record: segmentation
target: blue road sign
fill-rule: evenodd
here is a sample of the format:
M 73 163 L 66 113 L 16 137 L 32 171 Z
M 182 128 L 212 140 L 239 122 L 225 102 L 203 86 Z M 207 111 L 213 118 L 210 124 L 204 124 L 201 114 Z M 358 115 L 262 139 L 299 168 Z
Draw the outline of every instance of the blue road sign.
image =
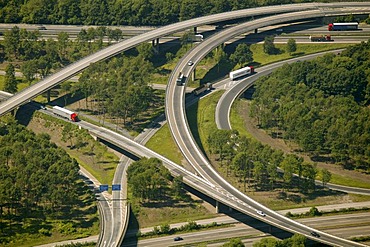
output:
M 113 184 L 112 187 L 112 191 L 120 191 L 121 189 L 121 185 L 119 184 Z
M 101 192 L 106 191 L 108 191 L 109 186 L 107 185 L 101 185 L 100 184 L 99 189 Z

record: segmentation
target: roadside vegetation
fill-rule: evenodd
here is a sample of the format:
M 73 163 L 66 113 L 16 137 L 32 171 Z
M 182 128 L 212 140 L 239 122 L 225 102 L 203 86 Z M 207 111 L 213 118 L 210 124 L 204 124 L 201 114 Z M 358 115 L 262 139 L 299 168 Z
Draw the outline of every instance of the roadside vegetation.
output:
M 325 211 L 319 211 L 316 207 L 312 207 L 309 211 L 305 213 L 295 214 L 290 212 L 286 213 L 286 216 L 293 219 L 307 218 L 312 217 L 327 216 L 343 214 L 354 213 L 365 212 L 369 212 L 370 210 L 370 209 L 366 207 L 360 208 L 349 208 L 337 210 Z
M 251 107 L 251 116 L 256 118 L 258 126 L 269 131 L 272 136 L 294 141 L 299 145 L 299 150 L 309 154 L 312 160 L 329 162 L 337 164 L 346 169 L 355 170 L 366 173 L 370 172 L 370 111 L 368 107 L 370 98 L 370 74 L 368 70 L 370 54 L 370 42 L 365 42 L 347 49 L 339 55 L 329 54 L 317 59 L 283 66 L 271 75 L 261 79 L 255 84 L 256 90 L 253 96 Z
M 119 158 L 105 146 L 91 137 L 86 130 L 80 129 L 71 123 L 61 120 L 52 117 L 35 111 L 31 120 L 27 125 L 27 128 L 38 134 L 44 133 L 48 134 L 53 142 L 64 149 L 69 155 L 78 161 L 78 163 L 94 176 L 99 181 L 103 184 L 111 184 L 113 179 L 116 167 L 119 161 Z
M 23 23 L 46 24 L 91 25 L 120 25 L 151 26 L 161 26 L 180 21 L 202 16 L 235 10 L 263 6 L 279 5 L 286 3 L 294 3 L 311 2 L 309 1 L 263 1 L 265 0 L 249 1 L 215 0 L 211 1 L 201 0 L 195 1 L 187 0 L 171 1 L 167 0 L 158 2 L 154 1 L 143 2 L 138 0 L 128 0 L 124 2 L 117 0 L 109 1 L 105 0 L 85 1 L 67 2 L 60 0 L 50 2 L 46 0 L 41 1 L 35 0 L 24 2 L 16 0 L 6 1 L 0 5 L 1 12 L 0 22 L 4 23 Z
M 182 177 L 172 177 L 169 171 L 163 165 L 160 160 L 153 158 L 144 158 L 131 164 L 127 171 L 129 194 L 129 199 L 131 203 L 133 212 L 139 228 L 158 225 L 161 225 L 159 232 L 170 231 L 168 224 L 178 222 L 191 221 L 196 219 L 213 217 L 215 215 L 210 213 L 202 205 L 202 201 L 193 199 L 185 190 Z
M 1 212 L 0 216 L 1 220 L 0 245 L 5 246 L 28 246 L 74 238 L 86 237 L 98 233 L 99 222 L 94 194 L 78 174 L 78 164 L 76 160 L 69 157 L 67 153 L 50 141 L 50 136 L 44 133 L 37 135 L 18 124 L 11 118 L 2 118 L 0 124 L 0 165 L 2 180 L 0 184 L 1 195 L 0 200 Z

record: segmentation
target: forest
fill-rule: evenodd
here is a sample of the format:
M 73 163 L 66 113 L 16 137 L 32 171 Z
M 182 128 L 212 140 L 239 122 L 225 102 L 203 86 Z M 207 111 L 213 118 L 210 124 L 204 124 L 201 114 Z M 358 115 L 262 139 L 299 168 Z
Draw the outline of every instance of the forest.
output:
M 141 160 L 134 162 L 128 167 L 127 174 L 128 183 L 133 197 L 143 202 L 155 202 L 168 201 L 170 197 L 179 199 L 184 198 L 185 192 L 183 188 L 182 176 L 176 177 L 172 177 L 168 169 L 164 167 L 162 163 L 159 159 L 153 158 L 148 159 L 143 157 Z
M 329 54 L 311 61 L 304 61 L 289 65 L 285 65 L 269 76 L 261 79 L 256 83 L 251 110 L 251 115 L 256 118 L 260 128 L 269 129 L 273 136 L 296 142 L 302 151 L 307 152 L 316 160 L 324 160 L 339 164 L 346 168 L 368 172 L 370 168 L 370 111 L 369 107 L 370 93 L 370 42 L 364 42 L 348 48 L 340 54 Z
M 1 179 L 0 188 L 0 225 L 2 230 L 0 234 L 0 245 L 15 241 L 15 233 L 25 233 L 36 236 L 48 237 L 55 233 L 52 226 L 56 220 L 59 224 L 59 234 L 66 235 L 78 232 L 78 228 L 82 228 L 97 221 L 97 218 L 89 219 L 85 218 L 81 212 L 87 209 L 91 213 L 96 214 L 97 209 L 94 203 L 94 195 L 81 179 L 79 173 L 79 167 L 77 161 L 73 159 L 62 149 L 50 142 L 50 136 L 43 134 L 37 135 L 18 124 L 11 118 L 2 118 L 0 125 L 0 172 Z M 77 214 L 82 221 L 72 221 Z M 67 223 L 62 220 L 67 218 L 71 219 Z
M 253 7 L 293 3 L 303 1 L 285 0 L 254 0 L 250 1 L 236 0 L 165 0 L 158 1 L 152 0 L 47 0 L 11 0 L 7 1 L 0 1 L 0 22 L 7 23 L 29 23 L 52 24 L 94 25 L 134 25 L 138 26 L 145 25 L 156 26 L 165 25 L 176 22 L 202 16 L 235 10 Z

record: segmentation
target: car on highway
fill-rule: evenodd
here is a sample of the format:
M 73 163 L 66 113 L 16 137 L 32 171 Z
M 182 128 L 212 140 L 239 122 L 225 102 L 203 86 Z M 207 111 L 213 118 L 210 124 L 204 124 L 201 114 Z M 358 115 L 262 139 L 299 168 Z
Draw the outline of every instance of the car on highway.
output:
M 183 238 L 178 236 L 174 238 L 174 241 L 179 241 L 183 240 Z
M 315 237 L 319 238 L 320 236 L 317 232 L 313 231 L 312 230 L 310 234 Z
M 193 61 L 190 60 L 188 63 L 188 66 L 192 66 L 194 64 Z
M 262 211 L 261 210 L 257 210 L 256 213 L 259 214 L 259 215 L 264 217 L 265 216 L 267 215 Z
M 44 26 L 38 26 L 37 29 L 40 30 L 46 30 L 46 27 Z

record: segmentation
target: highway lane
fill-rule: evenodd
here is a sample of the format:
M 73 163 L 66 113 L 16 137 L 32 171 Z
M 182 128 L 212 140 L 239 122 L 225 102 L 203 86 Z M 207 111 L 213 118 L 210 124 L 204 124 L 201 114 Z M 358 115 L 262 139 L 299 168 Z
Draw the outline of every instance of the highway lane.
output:
M 297 232 L 314 239 L 309 233 L 311 229 L 279 215 L 263 206 L 255 202 L 248 197 L 237 190 L 215 172 L 204 155 L 199 150 L 188 128 L 185 115 L 184 98 L 184 87 L 176 86 L 176 77 L 181 71 L 187 78 L 197 63 L 209 52 L 220 44 L 233 37 L 243 32 L 247 32 L 263 26 L 305 18 L 335 14 L 334 11 L 326 13 L 323 11 L 317 11 L 313 10 L 299 13 L 282 14 L 277 16 L 268 17 L 248 22 L 248 24 L 242 24 L 236 27 L 228 29 L 209 38 L 187 53 L 185 57 L 179 62 L 172 74 L 166 94 L 166 114 L 168 118 L 168 122 L 173 136 L 183 154 L 190 164 L 206 179 L 212 183 L 217 185 L 217 189 L 224 190 L 237 200 L 233 207 L 239 209 L 245 205 L 239 205 L 239 200 L 245 202 L 254 208 L 262 210 L 272 217 L 260 219 L 271 224 L 280 226 L 282 228 L 292 232 Z M 322 242 L 342 246 L 355 246 L 353 242 L 342 241 L 334 236 L 320 232 L 320 239 L 315 239 Z M 187 66 L 189 60 L 194 61 L 194 66 Z
M 309 218 L 297 220 L 305 224 L 317 225 L 326 224 L 325 227 L 329 229 L 330 228 L 330 222 L 333 222 L 332 225 L 339 226 L 346 229 L 351 228 L 352 230 L 354 225 L 362 225 L 369 224 L 370 219 L 368 214 L 370 213 L 358 213 L 332 216 L 318 217 Z M 247 216 L 240 214 L 237 216 L 238 220 L 229 216 L 221 216 L 214 218 L 196 221 L 196 223 L 202 225 L 209 224 L 215 222 L 219 224 L 239 224 L 240 221 L 245 222 L 252 220 L 254 223 L 254 220 Z M 357 208 L 370 207 L 370 202 L 359 202 L 357 203 L 351 203 L 337 204 L 321 206 L 316 207 L 321 211 L 328 212 L 334 209 L 343 209 L 351 207 Z M 47 244 L 38 246 L 39 247 L 48 247 L 59 246 L 65 244 L 73 243 L 96 242 L 99 236 L 90 236 L 90 237 L 82 239 L 65 241 L 61 242 Z M 285 215 L 288 211 L 292 213 L 303 213 L 307 212 L 311 209 L 310 208 L 297 208 L 277 211 L 280 213 Z M 171 228 L 179 227 L 188 223 L 189 222 L 184 222 L 180 223 L 170 224 Z M 142 233 L 146 233 L 153 230 L 153 226 L 149 228 L 141 228 L 140 231 Z M 131 237 L 137 233 L 128 231 L 127 236 Z M 361 235 L 370 235 L 365 232 Z M 174 236 L 183 235 L 181 234 L 175 234 Z M 253 231 L 253 226 L 249 229 Z M 355 231 L 353 236 L 357 236 Z M 343 221 L 344 218 L 347 221 Z M 352 237 L 348 235 L 347 237 Z
M 252 246 L 253 242 L 258 241 L 265 237 L 273 237 L 273 236 L 265 232 L 266 225 L 258 221 L 249 219 L 245 223 L 238 223 L 232 226 L 226 228 L 207 230 L 197 232 L 176 234 L 169 236 L 152 239 L 140 240 L 137 246 L 149 246 L 153 247 L 168 246 L 200 243 L 206 241 L 214 241 L 219 240 L 218 244 L 223 243 L 222 239 L 227 239 L 232 238 L 249 236 L 250 239 L 246 239 L 248 246 Z M 342 237 L 347 238 L 370 235 L 370 212 L 360 213 L 341 215 L 317 217 L 296 220 L 303 224 L 308 225 L 314 228 L 321 229 L 326 232 L 338 235 Z M 172 240 L 176 236 L 180 236 L 184 239 L 176 243 Z M 279 233 L 279 229 L 275 229 L 274 232 Z M 128 242 L 128 246 L 136 246 L 134 245 L 130 245 Z M 361 231 L 361 235 L 357 233 Z
M 97 52 L 82 59 L 45 78 L 36 84 L 33 85 L 16 94 L 10 99 L 0 104 L 0 116 L 14 109 L 18 106 L 27 102 L 31 99 L 73 76 L 88 67 L 91 63 L 95 63 L 113 56 L 124 51 L 134 47 L 139 44 L 145 42 L 196 26 L 228 20 L 251 16 L 282 13 L 286 12 L 313 9 L 317 9 L 321 7 L 330 8 L 337 8 L 340 12 L 341 7 L 356 6 L 365 7 L 369 6 L 369 3 L 355 2 L 349 3 L 315 3 L 299 4 L 272 6 L 248 9 L 241 10 L 223 13 L 202 17 L 181 22 L 156 29 L 117 43 Z

